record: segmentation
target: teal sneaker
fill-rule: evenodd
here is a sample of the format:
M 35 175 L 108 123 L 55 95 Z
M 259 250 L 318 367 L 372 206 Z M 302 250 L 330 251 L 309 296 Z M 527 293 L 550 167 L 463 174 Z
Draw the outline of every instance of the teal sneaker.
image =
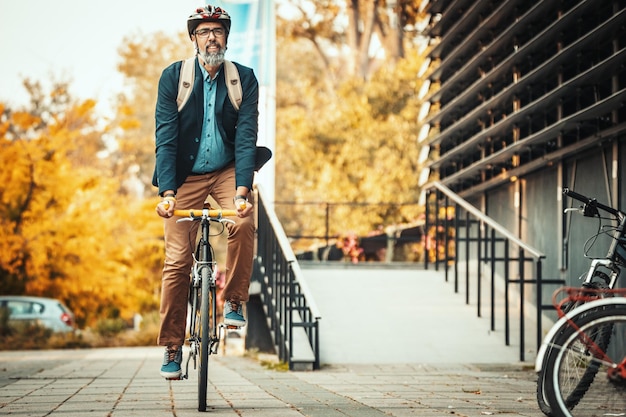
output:
M 171 346 L 166 348 L 164 355 L 164 360 L 160 370 L 160 375 L 167 379 L 180 379 L 182 374 L 181 366 L 182 360 L 182 351 L 181 347 Z
M 247 324 L 243 313 L 243 307 L 241 302 L 226 301 L 224 307 L 224 324 L 228 326 L 243 327 Z

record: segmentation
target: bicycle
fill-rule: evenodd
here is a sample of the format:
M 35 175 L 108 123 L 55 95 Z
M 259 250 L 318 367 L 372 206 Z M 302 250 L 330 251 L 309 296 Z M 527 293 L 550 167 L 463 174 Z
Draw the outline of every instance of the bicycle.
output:
M 589 316 L 595 316 L 596 309 L 603 309 L 603 305 L 587 308 L 586 303 L 604 298 L 611 298 L 615 296 L 614 289 L 620 277 L 621 267 L 626 266 L 626 237 L 625 232 L 626 216 L 623 212 L 600 203 L 595 200 L 565 188 L 563 194 L 585 203 L 580 209 L 568 208 L 565 212 L 578 211 L 587 217 L 598 217 L 601 223 L 604 218 L 600 214 L 599 209 L 613 216 L 609 219 L 617 222 L 617 226 L 612 226 L 608 229 L 600 223 L 599 230 L 595 237 L 603 233 L 613 232 L 613 240 L 605 257 L 593 259 L 587 272 L 580 277 L 583 281 L 577 296 L 569 296 L 559 302 L 555 301 L 560 319 L 546 336 L 538 353 L 535 366 L 538 374 L 537 383 L 537 402 L 542 412 L 549 416 L 554 416 L 552 405 L 547 391 L 553 388 L 553 381 L 548 380 L 548 372 L 552 369 L 554 359 L 560 350 L 562 339 L 571 332 L 572 316 L 581 321 Z M 585 368 L 583 374 L 577 379 L 576 386 L 572 387 L 563 400 L 564 406 L 570 409 L 574 408 L 585 394 L 600 369 L 597 363 L 593 362 Z M 612 338 L 608 327 L 605 331 L 592 334 L 592 339 L 599 349 L 605 350 Z M 586 307 L 579 311 L 582 306 Z
M 223 233 L 226 223 L 235 223 L 234 221 L 225 217 L 237 216 L 236 210 L 219 210 L 207 208 L 202 209 L 182 210 L 174 210 L 174 215 L 181 217 L 177 222 L 186 221 L 200 221 L 200 236 L 195 250 L 190 280 L 190 295 L 189 300 L 191 307 L 188 342 L 190 347 L 185 366 L 185 372 L 180 379 L 187 379 L 189 375 L 189 364 L 193 359 L 193 367 L 198 370 L 198 411 L 206 411 L 207 402 L 208 364 L 210 354 L 217 354 L 224 327 L 232 328 L 233 326 L 217 325 L 217 293 L 216 280 L 217 264 L 215 260 L 213 249 L 209 241 L 210 233 L 210 222 L 216 222 L 222 224 L 222 229 L 219 234 Z
M 577 288 L 563 288 L 567 295 L 567 302 L 583 302 L 581 306 L 571 311 L 561 318 L 553 328 L 550 343 L 551 347 L 545 359 L 545 394 L 555 416 L 562 417 L 626 416 L 626 289 L 612 289 L 589 290 Z

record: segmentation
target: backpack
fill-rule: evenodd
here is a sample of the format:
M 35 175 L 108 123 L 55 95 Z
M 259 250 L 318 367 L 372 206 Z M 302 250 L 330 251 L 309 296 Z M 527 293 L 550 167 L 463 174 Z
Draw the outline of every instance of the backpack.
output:
M 193 85 L 195 73 L 195 62 L 196 56 L 185 59 L 182 62 L 179 81 L 177 101 L 179 112 L 183 108 L 190 96 Z M 225 78 L 227 86 L 229 98 L 236 111 L 238 111 L 242 98 L 242 89 L 240 81 L 239 73 L 235 64 L 225 59 L 224 64 Z

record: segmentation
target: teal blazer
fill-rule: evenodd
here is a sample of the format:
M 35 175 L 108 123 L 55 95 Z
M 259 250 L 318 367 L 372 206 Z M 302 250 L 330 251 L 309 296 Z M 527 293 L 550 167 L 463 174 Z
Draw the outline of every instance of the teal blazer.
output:
M 202 125 L 204 118 L 204 99 L 202 73 L 196 58 L 194 85 L 188 101 L 179 113 L 177 107 L 178 85 L 182 61 L 175 62 L 163 70 L 159 81 L 155 115 L 156 128 L 155 132 L 156 152 L 156 161 L 152 184 L 157 187 L 160 196 L 166 190 L 177 190 L 185 181 L 192 170 L 199 147 Z M 215 109 L 217 125 L 225 145 L 234 150 L 235 162 L 236 186 L 243 186 L 252 189 L 255 166 L 256 146 L 258 131 L 258 108 L 259 92 L 258 81 L 252 69 L 236 63 L 239 72 L 243 94 L 239 111 L 235 110 L 229 99 L 223 69 L 219 73 L 217 79 L 216 104 Z

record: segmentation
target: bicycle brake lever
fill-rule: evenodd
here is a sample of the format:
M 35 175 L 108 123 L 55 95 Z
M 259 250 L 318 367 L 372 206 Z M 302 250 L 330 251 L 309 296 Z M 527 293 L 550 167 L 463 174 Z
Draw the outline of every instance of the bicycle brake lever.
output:
M 584 212 L 583 208 L 581 207 L 579 208 L 568 208 L 564 209 L 564 213 L 573 212 L 579 212 L 577 213 L 583 214 Z

